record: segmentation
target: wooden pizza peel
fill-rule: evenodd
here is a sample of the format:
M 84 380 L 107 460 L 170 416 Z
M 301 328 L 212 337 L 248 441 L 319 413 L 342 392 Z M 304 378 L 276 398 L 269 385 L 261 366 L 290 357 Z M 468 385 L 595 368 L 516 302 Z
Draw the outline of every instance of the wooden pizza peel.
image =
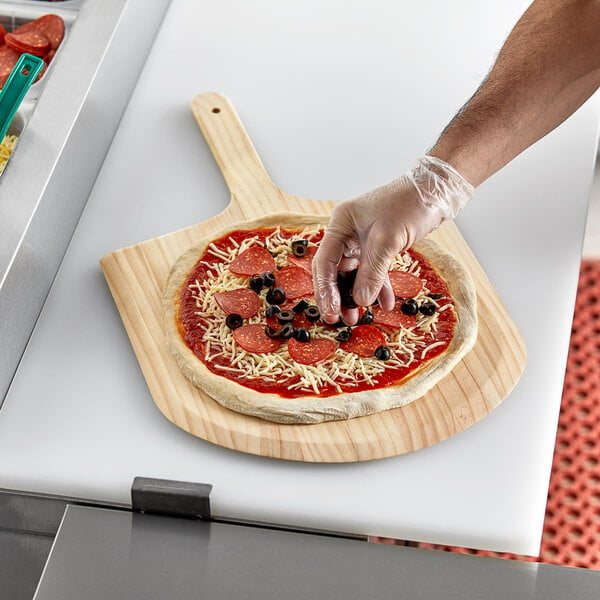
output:
M 461 260 L 471 273 L 477 288 L 479 331 L 475 346 L 451 372 L 423 397 L 404 407 L 360 418 L 307 425 L 278 424 L 234 412 L 224 407 L 190 384 L 180 371 L 167 347 L 163 331 L 162 291 L 171 266 L 186 249 L 230 224 L 279 212 L 328 215 L 334 206 L 334 202 L 307 200 L 281 191 L 271 182 L 231 103 L 220 94 L 206 92 L 192 101 L 192 110 L 231 192 L 231 202 L 219 215 L 200 223 L 108 254 L 99 261 L 155 403 L 167 419 L 197 437 L 234 450 L 276 458 L 312 462 L 356 462 L 398 455 L 432 445 L 465 429 L 489 413 L 507 396 L 521 376 L 526 358 L 524 342 L 514 323 L 454 223 L 448 222 L 430 236 Z

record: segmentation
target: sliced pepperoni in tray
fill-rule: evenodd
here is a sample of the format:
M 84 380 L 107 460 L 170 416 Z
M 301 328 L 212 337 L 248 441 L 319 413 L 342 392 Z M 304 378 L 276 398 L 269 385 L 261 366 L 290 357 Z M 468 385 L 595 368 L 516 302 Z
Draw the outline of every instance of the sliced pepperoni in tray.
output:
M 26 22 L 9 33 L 0 24 L 0 88 L 4 85 L 11 71 L 21 54 L 28 53 L 43 58 L 45 65 L 36 78 L 37 82 L 42 76 L 64 37 L 65 31 L 65 25 L 63 20 L 60 16 L 53 14 L 47 14 L 37 19 Z
M 214 297 L 217 303 L 226 314 L 238 314 L 244 319 L 249 318 L 257 314 L 260 307 L 260 299 L 258 295 L 250 289 L 236 289 L 231 291 L 214 293 Z
M 44 64 L 43 62 L 42 68 L 38 74 L 35 80 L 35 82 L 39 81 L 45 73 L 45 72 L 48 67 L 48 60 L 47 55 L 43 58 Z
M 65 28 L 63 19 L 57 15 L 51 14 L 47 14 L 33 21 L 34 29 L 44 34 L 48 38 L 51 50 L 56 50 L 64 38 Z
M 20 57 L 20 54 L 11 48 L 5 45 L 0 46 L 0 87 L 3 86 Z
M 317 250 L 317 246 L 309 246 L 306 251 L 306 255 L 302 257 L 298 257 L 293 255 L 288 256 L 288 262 L 295 266 L 305 269 L 308 273 L 312 274 L 312 262 Z
M 301 342 L 293 338 L 288 341 L 288 351 L 292 359 L 296 362 L 302 364 L 313 364 L 331 357 L 335 353 L 336 347 L 336 343 L 332 340 L 328 338 L 322 338 L 312 339 L 308 342 Z
M 237 344 L 246 351 L 256 353 L 266 353 L 273 352 L 279 348 L 282 340 L 275 338 L 269 338 L 265 332 L 265 323 L 261 324 L 247 324 L 238 328 L 233 331 L 233 336 Z
M 251 246 L 242 252 L 234 259 L 229 268 L 231 272 L 240 275 L 247 275 L 260 274 L 268 272 L 273 272 L 275 269 L 275 263 L 273 258 L 267 250 L 259 246 Z
M 285 290 L 287 300 L 289 300 L 313 295 L 313 284 L 312 275 L 306 269 L 295 266 L 285 267 L 275 274 L 275 285 Z
M 32 30 L 22 33 L 7 33 L 4 38 L 6 45 L 21 53 L 28 53 L 40 57 L 45 56 L 50 49 L 50 42 L 45 34 L 36 30 Z
M 373 307 L 373 323 L 385 325 L 392 327 L 400 327 L 409 328 L 416 325 L 416 315 L 407 315 L 402 312 L 401 307 L 402 301 L 396 301 L 394 308 L 390 311 L 383 311 L 380 306 Z
M 412 298 L 418 295 L 423 288 L 423 283 L 421 279 L 413 274 L 401 271 L 390 271 L 388 274 L 392 288 L 396 297 L 403 298 Z
M 35 31 L 37 27 L 37 23 L 38 19 L 33 20 L 27 21 L 19 26 L 13 30 L 13 33 L 19 33 L 19 34 L 32 31 Z
M 362 357 L 368 357 L 373 356 L 376 348 L 386 343 L 384 334 L 377 328 L 371 325 L 360 325 L 353 328 L 351 338 L 347 341 L 340 343 L 340 348 L 347 352 L 351 352 Z

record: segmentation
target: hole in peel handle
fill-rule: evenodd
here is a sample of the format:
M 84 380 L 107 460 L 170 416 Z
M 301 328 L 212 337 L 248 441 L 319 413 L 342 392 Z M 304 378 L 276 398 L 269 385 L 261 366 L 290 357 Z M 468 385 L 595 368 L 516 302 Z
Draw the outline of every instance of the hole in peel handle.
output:
M 281 193 L 267 174 L 259 157 L 234 108 L 227 98 L 220 94 L 211 92 L 196 96 L 192 102 L 192 110 L 196 120 L 227 184 L 232 196 L 230 208 L 236 208 L 245 217 L 257 216 L 257 206 L 261 206 L 269 196 L 273 198 Z M 281 209 L 281 205 L 275 208 Z
M 40 58 L 26 53 L 21 56 L 12 70 L 0 93 L 0 141 L 4 138 L 12 120 L 25 95 L 44 65 L 44 61 Z

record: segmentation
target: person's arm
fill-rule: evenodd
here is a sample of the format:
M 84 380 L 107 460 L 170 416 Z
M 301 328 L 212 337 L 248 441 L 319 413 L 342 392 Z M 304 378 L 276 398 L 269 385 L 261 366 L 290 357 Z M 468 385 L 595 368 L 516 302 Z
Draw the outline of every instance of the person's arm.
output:
M 336 273 L 360 263 L 353 290 L 354 300 L 360 305 L 370 305 L 378 298 L 385 311 L 393 308 L 394 300 L 387 275 L 393 257 L 416 243 L 447 219 L 454 218 L 473 194 L 474 188 L 509 162 L 522 151 L 551 131 L 582 105 L 600 85 L 600 0 L 535 0 L 513 28 L 488 76 L 477 91 L 446 128 L 427 156 L 420 159 L 412 170 L 392 183 L 352 200 L 337 205 L 313 263 L 315 298 L 326 321 L 334 323 L 341 315 L 348 324 L 356 323 L 357 309 L 341 309 Z
M 535 0 L 514 27 L 499 54 L 488 76 L 475 94 L 445 129 L 430 154 L 444 160 L 453 166 L 475 187 L 509 162 L 522 151 L 554 129 L 584 103 L 600 85 L 600 0 Z

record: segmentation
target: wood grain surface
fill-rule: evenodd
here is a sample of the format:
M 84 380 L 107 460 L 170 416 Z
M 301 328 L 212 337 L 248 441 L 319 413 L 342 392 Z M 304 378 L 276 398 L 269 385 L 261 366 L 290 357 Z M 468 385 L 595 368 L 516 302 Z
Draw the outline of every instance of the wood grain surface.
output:
M 430 236 L 458 257 L 471 272 L 477 288 L 479 330 L 476 345 L 453 371 L 423 397 L 404 407 L 360 418 L 309 425 L 283 425 L 236 413 L 223 407 L 189 383 L 179 370 L 165 343 L 161 302 L 163 287 L 172 265 L 183 252 L 199 240 L 230 224 L 281 211 L 329 215 L 334 202 L 303 199 L 283 192 L 272 183 L 230 102 L 220 94 L 208 93 L 197 96 L 191 104 L 194 115 L 231 191 L 231 202 L 223 212 L 208 220 L 175 232 L 110 253 L 101 259 L 101 266 L 155 403 L 167 419 L 195 436 L 230 449 L 276 458 L 312 462 L 350 462 L 371 460 L 402 454 L 434 444 L 463 430 L 485 416 L 505 398 L 521 376 L 526 356 L 523 338 L 454 223 L 446 223 Z

